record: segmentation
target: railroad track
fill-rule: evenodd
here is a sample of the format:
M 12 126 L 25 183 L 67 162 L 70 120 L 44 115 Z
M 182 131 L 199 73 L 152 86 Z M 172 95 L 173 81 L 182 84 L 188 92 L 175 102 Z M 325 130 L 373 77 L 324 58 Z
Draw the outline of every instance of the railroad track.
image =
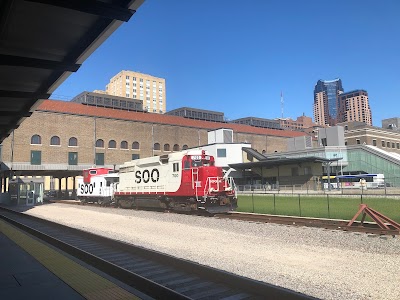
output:
M 296 226 L 301 226 L 316 227 L 334 230 L 340 230 L 353 232 L 357 232 L 380 235 L 399 235 L 400 231 L 394 229 L 385 230 L 387 229 L 382 229 L 375 223 L 364 223 L 364 226 L 361 226 L 359 222 L 352 226 L 346 226 L 350 221 L 342 220 L 323 219 L 317 218 L 295 217 L 289 216 L 267 215 L 248 213 L 237 213 L 233 212 L 233 213 L 215 215 L 216 217 L 221 218 L 225 218 L 246 221 L 253 222 L 282 224 Z
M 316 227 L 334 230 L 339 230 L 352 232 L 356 232 L 379 235 L 392 235 L 390 236 L 400 235 L 400 231 L 395 229 L 389 229 L 389 230 L 380 228 L 376 223 L 364 222 L 364 226 L 356 221 L 353 226 L 348 226 L 349 221 L 343 220 L 327 219 L 304 217 L 287 216 L 247 213 L 229 212 L 231 213 L 219 214 L 213 215 L 218 218 L 226 218 L 251 222 L 270 223 L 298 226 Z M 83 204 L 77 201 L 65 200 L 50 201 L 50 202 L 57 203 L 81 205 Z M 85 204 L 88 205 L 101 206 L 96 203 Z M 112 205 L 107 207 L 113 207 Z
M 228 300 L 245 299 L 316 299 L 310 296 L 269 284 L 243 277 L 157 252 L 76 229 L 0 207 L 0 218 L 44 241 L 125 283 L 155 299 L 224 299 Z

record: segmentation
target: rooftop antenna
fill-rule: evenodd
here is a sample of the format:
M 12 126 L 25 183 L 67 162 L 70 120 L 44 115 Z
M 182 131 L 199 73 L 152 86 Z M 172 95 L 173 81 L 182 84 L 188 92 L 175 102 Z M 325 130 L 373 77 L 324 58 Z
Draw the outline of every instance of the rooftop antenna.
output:
M 281 100 L 280 98 L 281 106 L 281 117 L 283 120 L 284 114 L 284 102 L 283 93 L 281 90 Z

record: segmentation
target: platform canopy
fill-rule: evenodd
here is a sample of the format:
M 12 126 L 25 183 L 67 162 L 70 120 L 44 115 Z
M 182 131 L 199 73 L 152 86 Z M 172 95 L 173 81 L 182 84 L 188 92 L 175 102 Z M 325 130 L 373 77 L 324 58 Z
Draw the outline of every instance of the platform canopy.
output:
M 72 72 L 76 72 L 84 61 L 124 22 L 128 21 L 144 0 L 9 0 L 0 0 L 0 144 L 27 116 L 28 118 L 42 100 L 49 98 L 51 94 Z
M 252 162 L 229 164 L 229 168 L 230 167 L 237 170 L 242 170 L 254 168 L 272 168 L 281 166 L 285 165 L 289 165 L 305 163 L 309 162 L 316 163 L 320 163 L 326 165 L 339 160 L 343 158 L 339 158 L 329 159 L 320 157 L 312 156 L 305 156 L 303 157 L 281 157 L 267 158 L 263 160 Z

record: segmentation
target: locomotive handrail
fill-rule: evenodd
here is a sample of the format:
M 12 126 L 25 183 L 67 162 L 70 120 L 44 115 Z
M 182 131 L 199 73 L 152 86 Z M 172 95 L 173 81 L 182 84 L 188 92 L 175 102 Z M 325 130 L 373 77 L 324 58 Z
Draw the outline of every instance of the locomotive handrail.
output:
M 198 172 L 199 172 L 198 168 L 194 168 L 191 170 L 192 176 L 192 187 L 194 190 L 195 191 L 196 201 L 199 201 L 198 191 L 198 187 L 199 188 L 197 184 L 198 180 Z

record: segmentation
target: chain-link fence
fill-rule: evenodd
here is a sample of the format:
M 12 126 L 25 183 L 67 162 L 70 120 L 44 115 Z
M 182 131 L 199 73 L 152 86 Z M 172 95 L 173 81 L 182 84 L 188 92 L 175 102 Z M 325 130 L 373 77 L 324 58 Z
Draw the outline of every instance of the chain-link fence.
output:
M 239 193 L 276 193 L 307 194 L 330 194 L 353 195 L 400 195 L 400 177 L 393 177 L 385 178 L 377 176 L 369 176 L 361 177 L 357 175 L 353 177 L 347 177 L 332 176 L 329 179 L 325 176 L 308 181 L 305 183 L 299 184 L 294 178 L 292 182 L 290 182 L 286 179 L 283 184 L 279 184 L 279 182 L 262 184 L 257 184 L 237 185 L 237 189 Z

